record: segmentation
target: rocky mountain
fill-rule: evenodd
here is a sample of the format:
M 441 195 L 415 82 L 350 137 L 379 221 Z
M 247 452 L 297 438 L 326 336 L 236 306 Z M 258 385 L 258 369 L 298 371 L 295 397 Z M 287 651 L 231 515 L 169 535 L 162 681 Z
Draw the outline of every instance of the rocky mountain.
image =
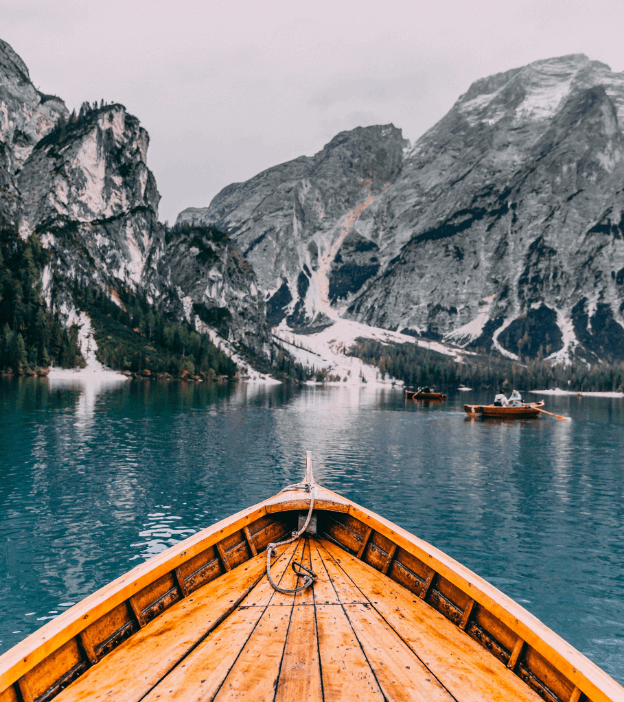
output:
M 154 176 L 147 166 L 148 133 L 122 105 L 84 104 L 78 114 L 70 114 L 60 98 L 41 94 L 32 84 L 25 64 L 5 42 L 0 41 L 0 227 L 17 227 L 23 239 L 36 235 L 51 255 L 42 275 L 43 290 L 49 309 L 59 312 L 67 325 L 76 322 L 79 316 L 70 290 L 76 285 L 104 290 L 111 299 L 118 301 L 122 289 L 143 295 L 183 319 L 200 321 L 205 327 L 215 320 L 214 330 L 230 342 L 243 342 L 262 355 L 270 339 L 263 298 L 257 292 L 254 273 L 230 239 L 213 234 L 205 241 L 205 232 L 175 230 L 167 231 L 158 221 L 158 205 L 160 197 Z
M 142 284 L 150 297 L 163 303 L 165 308 L 177 312 L 178 316 L 195 320 L 199 329 L 214 331 L 225 340 L 243 343 L 260 357 L 270 355 L 270 333 L 266 317 L 264 299 L 257 286 L 256 277 L 251 267 L 226 233 L 211 227 L 182 225 L 167 231 L 162 242 L 152 249 Z
M 393 125 L 361 128 L 336 136 L 320 153 L 271 168 L 245 183 L 227 186 L 207 208 L 192 208 L 179 214 L 179 222 L 205 223 L 228 229 L 257 274 L 260 288 L 266 297 L 269 322 L 308 332 L 342 318 L 463 347 L 493 351 L 508 357 L 547 357 L 551 360 L 623 360 L 624 352 L 624 76 L 580 54 L 537 62 L 475 82 L 442 120 L 410 147 Z
M 20 194 L 15 182 L 15 177 L 37 142 L 52 130 L 60 118 L 69 116 L 64 101 L 54 96 L 42 94 L 32 85 L 26 65 L 7 43 L 0 39 L 0 224 L 17 225 L 20 207 Z
M 267 312 L 270 323 L 277 324 L 284 318 L 293 329 L 304 329 L 325 324 L 334 316 L 332 307 L 356 291 L 380 269 L 378 223 L 383 211 L 383 197 L 403 168 L 404 150 L 408 145 L 400 130 L 390 125 L 356 129 L 336 136 L 322 151 L 312 157 L 303 157 L 261 173 L 246 183 L 230 185 L 218 194 L 206 210 L 190 208 L 179 215 L 178 222 L 206 222 L 228 230 L 256 271 L 260 285 L 267 298 Z

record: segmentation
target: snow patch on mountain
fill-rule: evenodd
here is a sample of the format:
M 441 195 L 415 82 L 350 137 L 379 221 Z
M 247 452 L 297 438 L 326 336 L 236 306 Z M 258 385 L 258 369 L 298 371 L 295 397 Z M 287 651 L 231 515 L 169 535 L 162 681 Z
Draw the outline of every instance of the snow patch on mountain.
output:
M 321 370 L 326 370 L 329 375 L 339 378 L 338 382 L 354 385 L 362 383 L 384 385 L 403 385 L 402 381 L 391 378 L 382 379 L 379 369 L 347 354 L 359 338 L 375 340 L 385 344 L 403 344 L 408 343 L 452 357 L 457 362 L 462 362 L 462 354 L 457 350 L 436 342 L 423 340 L 398 332 L 369 326 L 352 320 L 338 319 L 334 324 L 315 334 L 297 334 L 283 322 L 280 326 L 273 330 L 274 337 L 299 363 Z
M 81 311 L 74 322 L 78 327 L 78 346 L 87 365 L 81 369 L 65 369 L 52 367 L 48 375 L 49 379 L 54 381 L 59 380 L 95 381 L 99 383 L 106 381 L 125 381 L 128 377 L 104 366 L 97 358 L 97 344 L 94 338 L 94 331 L 90 318 L 86 312 Z
M 504 320 L 502 325 L 494 332 L 492 339 L 492 344 L 495 349 L 504 356 L 512 360 L 519 360 L 517 355 L 509 351 L 502 346 L 498 340 L 499 335 L 515 320 L 515 317 L 509 317 Z
M 459 328 L 445 335 L 444 339 L 449 342 L 456 343 L 461 346 L 465 346 L 472 341 L 480 337 L 486 324 L 490 319 L 490 312 L 496 295 L 492 294 L 487 296 L 483 299 L 484 307 L 476 318 Z
M 575 348 L 579 345 L 578 340 L 574 331 L 574 326 L 572 320 L 561 311 L 556 309 L 557 319 L 557 325 L 561 331 L 562 335 L 563 344 L 562 348 L 548 356 L 545 360 L 555 364 L 571 365 Z

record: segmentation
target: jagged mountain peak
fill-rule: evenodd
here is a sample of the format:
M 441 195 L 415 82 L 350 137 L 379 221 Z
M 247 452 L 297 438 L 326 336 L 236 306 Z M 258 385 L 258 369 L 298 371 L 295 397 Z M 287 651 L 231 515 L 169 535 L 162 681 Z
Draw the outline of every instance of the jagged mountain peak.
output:
M 20 228 L 23 235 L 28 235 L 34 230 L 42 231 L 63 221 L 103 223 L 108 220 L 124 218 L 141 208 L 157 221 L 157 209 L 160 198 L 154 177 L 146 166 L 149 137 L 137 118 L 128 114 L 122 105 L 115 104 L 84 112 L 75 122 L 58 126 L 38 143 L 24 165 L 18 177 L 18 183 L 24 202 L 24 210 Z M 131 277 L 134 281 L 138 274 L 136 270 Z
M 37 142 L 52 130 L 61 116 L 67 118 L 68 112 L 63 101 L 58 98 L 40 93 L 31 82 L 27 67 L 10 45 L 2 41 L 0 45 L 0 141 L 9 146 L 10 150 L 6 168 L 11 177 L 20 169 Z
M 436 126 L 415 143 L 398 182 L 389 189 L 387 210 L 395 212 L 382 254 L 394 257 L 384 272 L 383 286 L 372 282 L 349 307 L 350 316 L 380 327 L 407 328 L 429 335 L 497 351 L 516 359 L 522 353 L 549 355 L 557 361 L 579 352 L 587 358 L 624 357 L 623 299 L 619 273 L 624 261 L 619 215 L 623 202 L 619 191 L 624 173 L 624 137 L 621 130 L 624 89 L 624 75 L 611 72 L 609 67 L 579 54 L 541 61 L 477 82 Z M 590 317 L 601 310 L 592 333 Z M 604 326 L 610 329 L 608 342 L 601 336 Z
M 77 311 L 81 289 L 87 288 L 107 294 L 116 305 L 127 292 L 143 296 L 189 322 L 198 314 L 203 326 L 213 336 L 218 332 L 234 343 L 242 342 L 265 354 L 269 339 L 264 302 L 255 285 L 253 271 L 226 236 L 222 241 L 218 232 L 204 241 L 201 232 L 172 232 L 158 222 L 159 194 L 155 179 L 147 165 L 148 133 L 122 104 L 83 104 L 78 114 L 68 112 L 61 99 L 37 91 L 30 80 L 26 66 L 8 44 L 0 41 L 0 225 L 26 239 L 35 234 L 48 252 L 40 283 L 49 311 L 58 313 L 67 326 L 83 318 Z
M 357 148 L 363 144 L 369 144 L 377 142 L 381 140 L 403 140 L 402 130 L 391 123 L 384 125 L 372 125 L 364 127 L 358 127 L 340 132 L 335 136 L 313 157 L 318 160 L 322 160 L 324 155 L 340 146 L 348 148 Z
M 600 62 L 591 60 L 583 54 L 572 54 L 555 58 L 539 60 L 525 66 L 475 81 L 466 93 L 460 97 L 452 110 L 463 115 L 470 126 L 481 124 L 492 125 L 504 118 L 510 118 L 517 127 L 528 122 L 550 119 L 562 105 L 570 94 L 602 84 L 616 107 L 621 121 L 624 116 L 624 73 L 613 73 L 609 66 Z
M 25 82 L 30 82 L 29 70 L 24 62 L 8 43 L 0 39 L 0 71 L 2 76 L 3 82 L 13 76 Z
M 276 324 L 286 315 L 295 324 L 306 326 L 317 317 L 331 313 L 331 300 L 339 300 L 359 289 L 370 273 L 378 269 L 376 219 L 379 200 L 399 175 L 403 167 L 404 151 L 409 143 L 393 124 L 357 128 L 339 133 L 313 157 L 301 157 L 262 172 L 245 183 L 230 185 L 218 194 L 208 208 L 193 208 L 180 213 L 177 223 L 190 222 L 211 224 L 229 230 L 258 275 L 261 288 L 267 293 L 269 316 Z M 337 252 L 344 242 L 343 259 L 363 260 L 354 276 L 330 272 Z M 357 231 L 352 231 L 352 225 L 358 220 Z

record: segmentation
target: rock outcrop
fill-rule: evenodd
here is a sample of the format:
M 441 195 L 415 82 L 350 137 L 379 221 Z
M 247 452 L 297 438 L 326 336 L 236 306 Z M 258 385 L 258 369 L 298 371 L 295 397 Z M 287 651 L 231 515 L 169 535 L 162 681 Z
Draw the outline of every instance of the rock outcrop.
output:
M 579 54 L 541 61 L 475 82 L 447 115 L 409 149 L 395 127 L 370 127 L 339 135 L 316 156 L 285 163 L 244 183 L 227 186 L 208 207 L 181 212 L 178 220 L 213 223 L 228 228 L 256 270 L 268 303 L 270 322 L 302 328 L 319 319 L 346 317 L 378 327 L 399 330 L 472 349 L 490 350 L 511 357 L 549 357 L 554 361 L 574 358 L 616 360 L 624 359 L 624 76 Z
M 15 177 L 36 144 L 54 128 L 60 118 L 69 116 L 63 100 L 55 96 L 42 94 L 32 85 L 26 65 L 7 43 L 0 39 L 0 225 L 17 226 L 19 218 L 20 204 L 20 194 L 15 182 Z
M 20 233 L 26 237 L 35 232 L 40 235 L 45 246 L 54 251 L 53 269 L 56 274 L 67 279 L 76 279 L 83 285 L 95 284 L 112 289 L 119 283 L 136 291 L 141 285 L 147 258 L 153 248 L 159 244 L 164 231 L 157 218 L 159 195 L 153 175 L 146 165 L 148 136 L 135 117 L 129 115 L 122 105 L 111 105 L 83 113 L 77 121 L 52 131 L 36 145 L 17 177 L 17 185 L 22 198 Z

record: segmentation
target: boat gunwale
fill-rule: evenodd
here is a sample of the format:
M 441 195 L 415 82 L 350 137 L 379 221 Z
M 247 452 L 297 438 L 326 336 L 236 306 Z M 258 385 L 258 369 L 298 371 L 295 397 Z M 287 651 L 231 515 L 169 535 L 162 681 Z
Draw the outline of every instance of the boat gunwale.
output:
M 524 608 L 471 570 L 435 547 L 379 515 L 329 490 L 317 486 L 316 510 L 346 513 L 377 531 L 420 560 L 497 618 L 545 659 L 593 702 L 608 702 L 624 698 L 622 687 L 610 676 Z M 129 571 L 90 595 L 55 619 L 49 622 L 0 657 L 0 695 L 41 662 L 100 618 L 156 580 L 220 541 L 267 514 L 308 509 L 310 497 L 304 490 L 282 493 L 237 513 L 203 530 Z
M 399 546 L 425 563 L 494 615 L 540 654 L 594 702 L 611 702 L 618 699 L 624 700 L 624 689 L 613 678 L 523 607 L 468 568 L 435 547 L 364 507 L 352 503 L 349 514 L 370 526 L 376 523 L 385 527 L 386 531 L 380 531 Z
M 197 533 L 130 570 L 97 590 L 30 635 L 0 656 L 0 694 L 53 652 L 78 635 L 101 617 L 139 592 L 144 588 L 216 543 L 267 514 L 265 501 L 237 513 Z

